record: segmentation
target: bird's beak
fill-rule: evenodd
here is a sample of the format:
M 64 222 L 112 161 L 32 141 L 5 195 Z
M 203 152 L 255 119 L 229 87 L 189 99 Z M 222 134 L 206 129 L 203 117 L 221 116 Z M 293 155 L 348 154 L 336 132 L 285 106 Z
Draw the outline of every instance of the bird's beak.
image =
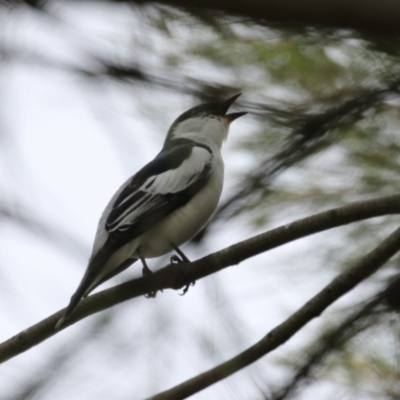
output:
M 242 93 L 239 93 L 222 102 L 218 104 L 218 108 L 216 111 L 216 115 L 224 116 L 228 121 L 230 123 L 234 120 L 248 113 L 246 112 L 242 112 L 227 114 L 226 113 L 230 107 L 241 94 Z
M 239 93 L 226 100 L 221 103 L 220 104 L 219 110 L 221 114 L 221 115 L 225 115 L 228 110 L 230 107 L 241 94 L 242 93 Z
M 227 114 L 226 113 L 225 118 L 227 118 L 229 122 L 230 123 L 236 119 L 249 113 L 247 112 L 236 112 L 238 113 L 233 113 Z

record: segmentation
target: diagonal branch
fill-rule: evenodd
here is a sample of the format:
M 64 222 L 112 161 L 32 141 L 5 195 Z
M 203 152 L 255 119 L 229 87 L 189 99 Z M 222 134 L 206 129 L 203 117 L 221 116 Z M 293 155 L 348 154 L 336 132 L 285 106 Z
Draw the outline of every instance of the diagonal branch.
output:
M 148 277 L 135 279 L 95 294 L 82 301 L 64 328 L 88 316 L 111 307 L 124 301 L 156 291 L 169 288 L 178 289 L 194 281 L 205 277 L 230 266 L 236 265 L 249 258 L 290 242 L 319 232 L 366 219 L 381 216 L 400 213 L 400 193 L 392 195 L 365 201 L 360 201 L 313 215 L 255 236 L 188 264 L 170 264 Z M 53 328 L 65 310 L 61 310 L 0 344 L 0 363 L 22 353 L 59 332 Z
M 367 302 L 353 312 L 334 329 L 320 337 L 318 341 L 312 345 L 312 349 L 301 357 L 301 363 L 292 377 L 279 389 L 275 390 L 269 398 L 269 400 L 284 400 L 290 398 L 295 398 L 298 394 L 301 383 L 311 379 L 314 372 L 321 369 L 324 362 L 328 356 L 339 349 L 356 335 L 370 327 L 373 322 L 372 314 L 376 316 L 379 313 L 384 313 L 394 309 L 398 310 L 398 295 L 400 287 L 400 274 L 390 278 L 388 284 Z
M 224 379 L 261 358 L 287 341 L 309 322 L 320 315 L 324 310 L 357 285 L 375 272 L 400 250 L 400 227 L 393 232 L 372 251 L 362 258 L 352 267 L 338 276 L 322 290 L 289 318 L 271 331 L 258 342 L 238 355 L 223 363 L 171 389 L 154 396 L 150 400 L 179 400 L 184 399 Z

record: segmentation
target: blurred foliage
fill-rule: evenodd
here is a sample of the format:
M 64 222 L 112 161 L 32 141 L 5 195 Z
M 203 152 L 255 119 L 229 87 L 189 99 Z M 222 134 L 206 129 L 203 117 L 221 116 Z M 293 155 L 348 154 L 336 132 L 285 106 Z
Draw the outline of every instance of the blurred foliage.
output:
M 125 61 L 107 60 L 95 57 L 102 67 L 91 69 L 90 64 L 80 68 L 65 63 L 62 67 L 89 80 L 104 79 L 116 80 L 127 88 L 144 86 L 150 90 L 165 90 L 201 101 L 241 91 L 245 94 L 236 105 L 238 109 L 249 110 L 248 132 L 236 143 L 234 151 L 237 157 L 247 157 L 250 161 L 246 170 L 237 169 L 233 188 L 222 204 L 215 220 L 230 221 L 237 217 L 254 230 L 265 229 L 291 215 L 305 215 L 352 201 L 396 192 L 399 178 L 400 73 L 400 56 L 398 39 L 370 37 L 353 31 L 305 27 L 295 29 L 282 26 L 267 26 L 248 20 L 204 12 L 192 14 L 171 7 L 143 6 L 130 10 L 136 19 L 136 30 L 128 27 L 132 45 L 131 54 Z M 354 335 L 341 336 L 318 360 L 320 372 L 304 380 L 297 390 L 305 390 L 322 380 L 334 381 L 358 398 L 399 398 L 398 314 L 388 313 L 377 316 L 372 312 L 364 317 L 363 327 Z M 369 221 L 344 229 L 340 248 L 333 246 L 322 249 L 328 268 L 343 268 L 379 242 L 398 222 L 394 217 L 386 217 L 373 222 Z M 284 365 L 294 375 L 300 364 L 291 360 L 300 360 L 328 334 L 324 330 L 311 339 L 312 344 L 286 354 Z M 213 353 L 214 339 L 207 331 L 199 334 L 204 352 Z M 54 9 L 50 2 L 41 6 L 41 12 L 47 18 L 54 18 Z M 385 278 L 398 270 L 398 260 L 394 259 L 382 274 Z M 33 58 L 49 68 L 60 68 L 60 63 L 41 60 L 40 54 Z M 156 108 L 162 120 L 168 112 L 168 105 Z M 374 288 L 380 288 L 386 282 L 380 275 Z M 154 109 L 158 102 L 156 94 L 147 107 Z M 3 41 L 1 50 L 3 57 L 10 51 Z M 138 58 L 138 50 L 148 57 Z M 62 6 L 56 13 L 62 16 Z M 333 320 L 342 318 L 334 315 Z

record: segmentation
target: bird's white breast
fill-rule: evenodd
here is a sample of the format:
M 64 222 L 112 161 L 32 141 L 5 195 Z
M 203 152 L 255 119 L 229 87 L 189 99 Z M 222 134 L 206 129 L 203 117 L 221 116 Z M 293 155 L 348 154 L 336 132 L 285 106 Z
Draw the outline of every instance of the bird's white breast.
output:
M 176 210 L 154 227 L 137 239 L 138 241 L 137 245 L 141 255 L 146 258 L 158 257 L 172 250 L 171 246 L 171 242 L 178 246 L 187 241 L 196 234 L 212 215 L 216 208 L 222 191 L 224 167 L 220 153 L 217 151 L 213 157 L 210 179 L 203 189 L 198 192 L 186 205 Z

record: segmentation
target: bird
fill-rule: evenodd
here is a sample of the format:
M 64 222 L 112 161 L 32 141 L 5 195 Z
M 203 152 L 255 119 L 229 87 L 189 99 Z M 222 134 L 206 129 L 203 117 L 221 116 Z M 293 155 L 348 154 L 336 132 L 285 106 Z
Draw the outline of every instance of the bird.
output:
M 204 225 L 214 213 L 222 192 L 224 177 L 224 164 L 221 153 L 222 144 L 227 139 L 230 123 L 248 112 L 226 113 L 241 93 L 224 100 L 201 104 L 194 107 L 181 114 L 172 124 L 168 132 L 161 150 L 156 157 L 125 182 L 112 197 L 101 216 L 98 225 L 89 262 L 85 273 L 62 316 L 57 322 L 55 329 L 61 328 L 81 301 L 85 297 L 98 286 L 126 269 L 139 259 L 142 264 L 142 275 L 147 276 L 153 273 L 146 264 L 146 258 L 156 258 L 175 250 L 179 256 L 173 256 L 170 261 L 189 261 L 179 247 L 193 237 Z

